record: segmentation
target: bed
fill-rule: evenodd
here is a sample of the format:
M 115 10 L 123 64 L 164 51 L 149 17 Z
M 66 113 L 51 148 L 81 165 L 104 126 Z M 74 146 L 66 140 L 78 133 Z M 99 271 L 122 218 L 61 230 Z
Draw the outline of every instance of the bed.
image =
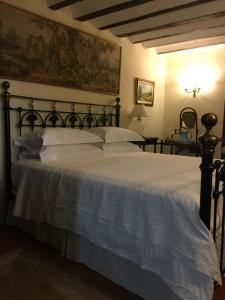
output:
M 113 132 L 117 132 L 112 125 L 119 129 L 119 117 L 120 107 L 118 98 L 115 106 L 108 106 L 109 112 L 102 106 L 104 112 L 93 113 L 94 104 L 88 107 L 88 111 L 77 112 L 74 107 L 81 103 L 70 102 L 73 111 L 58 111 L 58 100 L 35 99 L 31 97 L 22 97 L 9 94 L 9 82 L 4 82 L 5 119 L 7 152 L 6 185 L 6 202 L 10 201 L 12 187 L 17 193 L 13 212 L 21 226 L 32 231 L 38 239 L 46 241 L 61 250 L 64 256 L 83 263 L 117 283 L 146 299 L 174 299 L 207 300 L 212 299 L 214 281 L 221 283 L 221 273 L 223 273 L 224 216 L 219 197 L 224 193 L 220 183 L 224 181 L 224 166 L 222 161 L 213 161 L 213 152 L 218 140 L 210 131 L 216 123 L 216 115 L 208 114 L 203 117 L 203 122 L 207 130 L 200 140 L 202 144 L 202 158 L 166 155 L 154 153 L 145 153 L 141 151 L 121 148 L 115 151 L 115 143 L 109 142 L 107 151 L 100 149 L 81 157 L 73 151 L 78 147 L 73 145 L 70 159 L 62 159 L 62 152 L 53 150 L 56 159 L 43 161 L 35 160 L 20 160 L 12 162 L 11 146 L 12 122 L 11 113 L 15 112 L 18 116 L 16 123 L 20 137 L 23 129 L 29 127 L 33 130 L 37 127 L 64 127 L 73 127 L 76 131 L 76 126 L 92 128 L 92 133 L 96 131 L 110 132 L 110 139 Z M 29 102 L 29 108 L 18 105 L 14 107 L 9 104 L 14 98 Z M 49 101 L 51 109 L 36 109 L 36 103 Z M 129 137 L 121 143 L 129 143 L 133 136 Z M 213 187 L 214 201 L 210 201 Z M 201 163 L 201 176 L 198 168 Z M 107 140 L 102 143 L 107 147 Z M 214 168 L 216 175 L 212 178 Z M 212 235 L 209 231 L 212 226 Z

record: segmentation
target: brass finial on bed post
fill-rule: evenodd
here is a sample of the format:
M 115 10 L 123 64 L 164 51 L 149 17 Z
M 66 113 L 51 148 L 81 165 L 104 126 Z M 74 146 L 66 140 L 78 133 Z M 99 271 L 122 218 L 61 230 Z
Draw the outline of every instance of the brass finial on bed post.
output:
M 205 133 L 199 137 L 199 141 L 201 145 L 202 153 L 202 162 L 200 166 L 201 172 L 201 181 L 200 204 L 200 216 L 203 222 L 204 222 L 208 229 L 210 229 L 211 205 L 212 183 L 212 176 L 214 168 L 213 163 L 213 158 L 216 146 L 218 142 L 218 137 L 212 133 L 212 129 L 217 123 L 218 120 L 216 115 L 212 113 L 207 113 L 202 116 L 201 121 L 206 129 Z
M 3 83 L 2 81 L 2 86 L 4 90 L 4 93 L 8 92 L 8 90 L 10 87 L 10 83 L 8 81 L 4 81 Z
M 116 97 L 116 103 L 117 103 L 115 107 L 116 107 L 116 127 L 119 127 L 120 125 L 120 107 L 121 107 L 119 103 L 120 103 L 120 98 L 118 97 Z

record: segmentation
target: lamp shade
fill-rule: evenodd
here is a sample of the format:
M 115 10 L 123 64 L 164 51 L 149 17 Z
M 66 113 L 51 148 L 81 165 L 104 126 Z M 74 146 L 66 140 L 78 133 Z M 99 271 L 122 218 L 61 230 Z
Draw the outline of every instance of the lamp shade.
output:
M 131 117 L 149 117 L 149 115 L 143 105 L 135 105 L 130 114 Z

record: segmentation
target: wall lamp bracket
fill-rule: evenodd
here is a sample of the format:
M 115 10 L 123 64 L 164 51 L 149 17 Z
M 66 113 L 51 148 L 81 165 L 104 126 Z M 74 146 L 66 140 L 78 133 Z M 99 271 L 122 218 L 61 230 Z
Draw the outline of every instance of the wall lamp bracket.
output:
M 188 89 L 186 89 L 184 90 L 188 93 L 192 93 L 194 98 L 195 97 L 196 97 L 197 93 L 199 93 L 200 89 L 201 88 L 193 88 L 192 90 Z

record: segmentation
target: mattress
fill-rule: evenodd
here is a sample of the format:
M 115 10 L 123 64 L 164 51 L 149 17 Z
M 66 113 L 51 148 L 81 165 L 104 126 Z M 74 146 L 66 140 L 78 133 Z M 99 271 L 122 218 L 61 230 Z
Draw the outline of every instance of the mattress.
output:
M 58 227 L 78 233 L 97 245 L 137 264 L 144 270 L 153 271 L 163 279 L 174 293 L 182 299 L 193 300 L 207 300 L 212 299 L 213 289 L 213 279 L 220 282 L 220 275 L 214 243 L 210 233 L 199 218 L 200 164 L 199 158 L 166 155 L 138 152 L 110 155 L 86 161 L 60 161 L 42 162 L 29 160 L 16 162 L 12 168 L 12 180 L 17 193 L 14 215 L 31 220 L 37 223 L 47 222 Z

